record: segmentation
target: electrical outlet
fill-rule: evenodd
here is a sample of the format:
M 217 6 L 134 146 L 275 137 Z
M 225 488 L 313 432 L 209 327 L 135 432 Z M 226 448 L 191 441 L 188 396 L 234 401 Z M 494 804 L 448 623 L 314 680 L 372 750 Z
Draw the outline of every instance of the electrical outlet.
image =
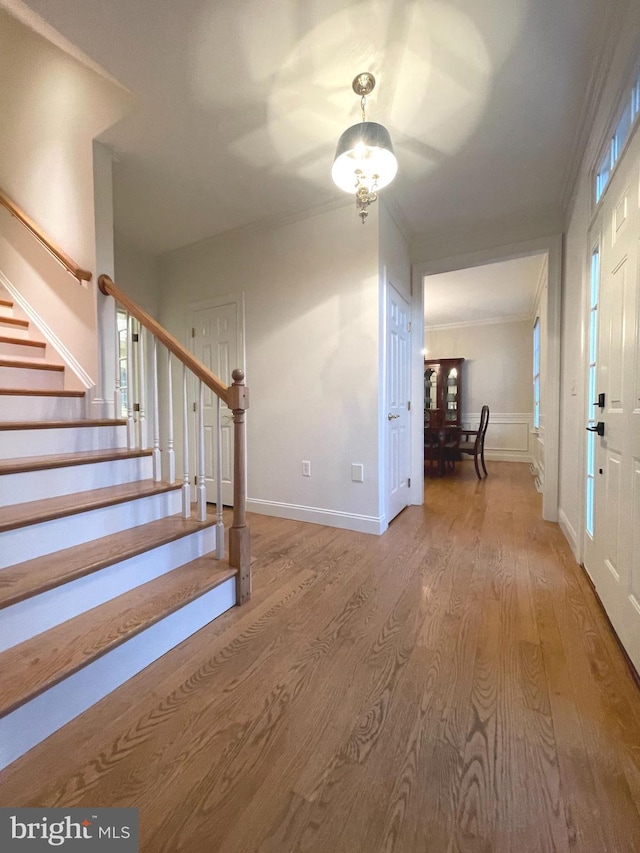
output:
M 310 477 L 311 475 L 311 466 L 310 461 L 302 461 L 302 475 L 306 477 Z
M 351 478 L 353 482 L 364 482 L 364 473 L 362 464 L 352 464 L 351 469 Z

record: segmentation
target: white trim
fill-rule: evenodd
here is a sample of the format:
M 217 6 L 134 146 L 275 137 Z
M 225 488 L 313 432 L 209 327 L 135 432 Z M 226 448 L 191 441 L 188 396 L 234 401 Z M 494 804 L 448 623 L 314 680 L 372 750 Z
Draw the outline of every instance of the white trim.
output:
M 102 699 L 153 662 L 236 604 L 235 577 L 230 579 L 140 633 L 6 716 L 0 722 L 0 769 L 5 768 L 19 757 Z
M 323 525 L 358 532 L 380 535 L 388 528 L 385 516 L 376 517 L 300 505 L 291 504 L 282 502 L 247 498 L 247 511 L 259 513 L 264 515 Z
M 613 7 L 612 14 L 601 17 L 601 23 L 607 31 L 605 38 L 600 44 L 585 91 L 579 118 L 570 149 L 573 153 L 562 184 L 561 193 L 561 204 L 565 211 L 570 211 L 579 181 L 580 169 L 588 149 L 595 119 L 599 108 L 613 57 L 619 37 L 621 27 L 624 21 L 619 8 Z
M 424 501 L 424 375 L 424 354 L 425 341 L 424 318 L 424 289 L 423 278 L 413 264 L 411 274 L 412 280 L 411 284 L 412 296 L 411 304 L 412 318 L 411 356 L 412 360 L 411 395 L 412 404 L 411 433 L 411 470 L 412 484 L 410 488 L 410 504 L 415 505 L 423 505 Z
M 548 281 L 548 255 L 545 254 L 539 275 L 538 281 L 536 287 L 531 313 L 531 319 L 535 322 L 539 315 L 539 311 L 540 301 L 545 287 Z
M 0 282 L 18 304 L 22 310 L 34 324 L 65 363 L 80 380 L 85 389 L 92 388 L 95 383 L 73 355 L 48 325 L 29 304 L 20 293 L 9 281 L 0 270 Z
M 516 450 L 489 450 L 485 449 L 485 458 L 487 461 L 516 462 L 531 465 L 533 462 L 533 455 L 529 452 L 523 452 Z M 471 461 L 470 456 L 468 461 Z
M 570 546 L 572 552 L 576 562 L 580 564 L 582 560 L 579 538 L 573 526 L 563 510 L 559 508 L 558 517 L 558 522 L 561 529 Z
M 485 458 L 494 461 L 517 461 L 529 464 L 533 462 L 533 455 L 530 444 L 531 426 L 533 419 L 533 413 L 498 413 L 490 412 L 486 443 L 485 444 Z M 524 427 L 523 436 L 525 446 L 491 445 L 491 426 L 517 426 Z M 461 425 L 470 429 L 477 429 L 480 421 L 481 413 L 461 412 Z
M 511 315 L 505 315 L 498 317 L 460 322 L 449 323 L 437 325 L 424 325 L 425 332 L 452 329 L 471 326 L 480 326 L 501 324 L 515 322 L 528 322 L 532 320 L 533 314 L 530 312 L 525 314 Z

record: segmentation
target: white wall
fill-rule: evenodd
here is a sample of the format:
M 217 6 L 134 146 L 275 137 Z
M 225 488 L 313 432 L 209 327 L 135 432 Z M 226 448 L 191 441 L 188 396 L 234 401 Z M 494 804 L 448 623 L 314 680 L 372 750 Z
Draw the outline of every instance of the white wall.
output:
M 468 426 L 477 426 L 482 405 L 487 404 L 490 408 L 490 420 L 486 440 L 486 455 L 490 458 L 529 462 L 531 458 L 530 435 L 533 404 L 532 381 L 532 321 L 525 320 L 485 324 L 478 324 L 441 328 L 425 328 L 425 345 L 428 359 L 465 357 L 462 373 L 462 422 Z
M 0 115 L 0 186 L 78 265 L 95 273 L 96 251 L 93 185 L 93 138 L 123 115 L 133 102 L 129 93 L 78 62 L 0 9 Z M 60 344 L 82 385 L 89 386 L 98 380 L 95 283 L 79 285 L 24 228 L 4 213 L 0 219 L 0 270 L 37 313 Z
M 160 301 L 159 292 L 159 262 L 157 257 L 140 248 L 130 241 L 128 237 L 120 232 L 115 232 L 115 273 L 114 282 L 154 318 L 158 318 Z
M 629 2 L 627 15 L 612 34 L 616 39 L 615 51 L 608 57 L 607 73 L 599 106 L 591 121 L 591 130 L 579 173 L 566 228 L 562 312 L 562 336 L 559 521 L 578 561 L 582 558 L 583 515 L 583 466 L 587 402 L 585 393 L 587 364 L 584 348 L 590 249 L 587 238 L 592 206 L 592 170 L 599 154 L 625 86 L 631 82 L 629 75 L 640 57 L 640 18 L 636 2 Z
M 216 295 L 245 294 L 246 381 L 251 393 L 248 415 L 248 505 L 251 510 L 375 532 L 380 530 L 378 418 L 379 308 L 378 213 L 375 206 L 363 227 L 352 205 L 286 224 L 231 232 L 198 245 L 160 257 L 161 296 L 160 321 L 181 340 L 186 343 L 188 303 Z M 351 482 L 351 463 L 364 464 L 364 483 Z M 302 477 L 302 460 L 310 460 L 312 477 Z

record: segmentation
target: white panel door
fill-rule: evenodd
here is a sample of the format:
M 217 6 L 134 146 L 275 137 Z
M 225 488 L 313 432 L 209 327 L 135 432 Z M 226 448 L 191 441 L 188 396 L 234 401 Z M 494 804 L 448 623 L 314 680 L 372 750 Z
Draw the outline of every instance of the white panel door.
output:
M 242 365 L 238 330 L 239 308 L 237 302 L 229 302 L 218 306 L 199 310 L 192 315 L 192 326 L 193 330 L 192 345 L 194 354 L 227 385 L 232 384 L 231 372 Z M 205 480 L 208 502 L 216 503 L 215 475 L 216 471 L 216 395 L 205 387 L 204 400 Z M 223 494 L 223 505 L 233 506 L 233 421 L 231 412 L 223 402 L 221 408 L 222 440 L 222 458 L 221 463 Z M 192 441 L 192 447 L 197 447 L 196 443 Z
M 589 496 L 587 492 L 587 535 L 585 541 L 585 564 L 614 627 L 636 668 L 640 671 L 640 293 L 638 268 L 640 260 L 640 133 L 636 132 L 610 183 L 591 232 L 594 255 L 599 255 L 599 289 L 598 332 L 591 335 L 598 343 L 594 381 L 589 383 L 593 420 L 604 422 L 604 437 L 594 434 L 595 448 L 592 468 L 593 510 L 592 536 L 589 532 Z M 605 393 L 604 409 L 594 405 L 599 393 Z
M 409 502 L 410 447 L 409 434 L 410 366 L 410 306 L 393 286 L 389 284 L 387 290 L 386 325 L 386 405 L 385 424 L 387 432 L 386 439 L 386 459 L 387 521 L 390 522 Z

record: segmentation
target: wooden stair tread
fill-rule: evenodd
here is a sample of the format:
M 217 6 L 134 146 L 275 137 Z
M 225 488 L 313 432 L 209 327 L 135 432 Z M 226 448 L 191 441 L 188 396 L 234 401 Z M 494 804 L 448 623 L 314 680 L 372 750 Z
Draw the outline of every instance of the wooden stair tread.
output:
M 23 328 L 27 328 L 29 325 L 29 321 L 24 319 L 5 316 L 0 316 L 0 323 L 4 324 L 17 326 Z
M 152 480 L 142 480 L 93 490 L 3 507 L 0 507 L 0 532 L 27 526 L 124 502 L 180 489 L 182 484 L 157 483 Z
M 4 422 L 0 421 L 0 431 L 7 430 L 51 429 L 68 428 L 98 427 L 107 426 L 119 426 L 126 425 L 126 419 L 74 419 L 76 420 L 54 421 L 36 421 Z
M 8 300 L 0 298 L 0 306 L 2 306 L 12 308 L 14 304 L 11 300 Z
M 237 574 L 228 564 L 206 555 L 103 604 L 0 654 L 0 671 L 13 673 L 11 679 L 4 679 L 0 687 L 0 718 L 162 619 Z
M 65 370 L 64 365 L 55 364 L 48 362 L 26 361 L 28 360 L 15 359 L 2 357 L 0 360 L 0 367 L 10 367 L 18 369 L 30 369 L 48 371 L 62 372 Z
M 13 344 L 23 346 L 43 349 L 47 347 L 45 342 L 16 337 L 4 335 L 0 335 L 0 343 Z
M 131 450 L 124 448 L 115 449 L 80 451 L 64 454 L 51 454 L 42 456 L 18 457 L 11 459 L 0 460 L 0 475 L 64 467 L 70 467 L 98 462 L 105 462 L 131 458 L 147 457 L 152 455 L 152 450 Z
M 185 519 L 179 514 L 160 519 L 88 542 L 23 562 L 0 570 L 0 609 L 24 600 L 155 548 L 215 525 L 215 518 L 211 517 L 202 522 L 194 518 Z
M 67 390 L 40 390 L 23 388 L 25 389 L 8 389 L 0 388 L 0 395 L 19 396 L 36 396 L 59 397 L 85 397 L 85 391 Z

